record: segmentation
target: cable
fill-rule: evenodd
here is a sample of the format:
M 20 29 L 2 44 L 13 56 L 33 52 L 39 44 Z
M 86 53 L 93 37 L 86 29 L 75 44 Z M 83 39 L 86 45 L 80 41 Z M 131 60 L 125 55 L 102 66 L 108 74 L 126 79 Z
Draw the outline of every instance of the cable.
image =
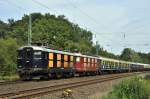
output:
M 69 0 L 68 1 L 74 8 L 79 9 L 80 12 L 92 20 L 97 23 L 97 22 L 94 18 L 90 16 L 81 9 L 75 5 Z
M 76 5 L 71 2 L 71 0 L 68 0 L 68 3 L 74 7 L 74 8 L 79 10 L 81 14 L 82 14 L 87 17 L 94 22 L 94 24 L 98 25 L 99 27 L 99 23 L 96 22 L 98 21 L 94 19 L 96 18 L 94 18 L 89 15 L 84 11 L 80 8 L 76 6 Z M 105 27 L 104 25 L 103 27 Z
M 56 10 L 50 8 L 44 4 L 36 0 L 30 0 L 33 2 L 49 10 L 53 11 L 55 11 L 53 12 L 57 14 Z
M 16 7 L 16 8 L 21 9 L 26 11 L 30 11 L 26 9 L 21 6 L 20 6 L 13 2 L 8 0 L 5 0 L 9 5 L 10 3 Z

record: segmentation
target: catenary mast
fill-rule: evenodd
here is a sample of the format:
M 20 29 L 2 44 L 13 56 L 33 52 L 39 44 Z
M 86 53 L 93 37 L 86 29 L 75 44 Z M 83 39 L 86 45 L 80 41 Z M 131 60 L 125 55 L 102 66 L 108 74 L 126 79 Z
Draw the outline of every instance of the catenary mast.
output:
M 32 40 L 32 18 L 30 13 L 29 15 L 29 20 L 28 33 L 28 44 L 30 47 Z

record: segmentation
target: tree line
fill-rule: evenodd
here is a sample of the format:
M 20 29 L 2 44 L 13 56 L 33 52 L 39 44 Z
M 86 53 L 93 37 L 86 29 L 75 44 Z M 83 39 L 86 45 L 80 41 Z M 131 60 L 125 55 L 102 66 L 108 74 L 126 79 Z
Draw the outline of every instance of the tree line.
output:
M 78 25 L 71 22 L 63 15 L 56 16 L 48 13 L 44 14 L 38 13 L 33 13 L 31 14 L 32 18 L 32 42 L 36 42 L 47 43 L 50 48 L 60 50 L 70 50 L 72 53 L 75 49 L 77 50 L 83 54 L 90 55 L 100 55 L 102 56 L 111 58 L 137 62 L 150 63 L 150 53 L 148 54 L 136 52 L 133 50 L 129 48 L 124 49 L 121 55 L 116 55 L 105 50 L 99 45 L 101 44 L 94 44 L 92 40 L 93 36 L 92 32 L 82 28 L 78 26 Z M 9 75 L 13 73 L 16 73 L 16 64 L 17 50 L 19 47 L 27 44 L 28 37 L 29 15 L 24 15 L 20 20 L 8 19 L 8 23 L 6 23 L 1 20 L 0 21 L 0 71 L 0 75 Z

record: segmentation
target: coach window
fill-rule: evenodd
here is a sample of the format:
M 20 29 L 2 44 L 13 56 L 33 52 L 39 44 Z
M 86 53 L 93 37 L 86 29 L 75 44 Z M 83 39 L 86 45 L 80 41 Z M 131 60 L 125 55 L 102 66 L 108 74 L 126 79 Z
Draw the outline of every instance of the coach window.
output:
M 126 68 L 126 64 L 124 62 L 124 68 Z
M 84 62 L 88 61 L 87 60 L 87 58 L 84 58 Z
M 115 66 L 118 67 L 118 63 L 116 61 Z
M 71 56 L 70 57 L 70 61 L 73 62 L 73 58 L 75 57 Z
M 80 57 L 77 57 L 76 60 L 78 62 L 80 62 Z
M 126 68 L 128 68 L 128 64 L 126 64 Z
M 52 60 L 53 60 L 54 56 L 54 53 L 49 53 L 49 59 Z
M 130 67 L 129 63 L 128 65 L 128 69 Z
M 102 61 L 102 65 L 104 69 L 105 67 L 105 61 Z
M 68 61 L 68 55 L 64 55 L 64 60 L 67 61 Z
M 109 66 L 109 61 L 106 61 L 106 65 Z
M 90 63 L 90 58 L 88 58 L 88 62 Z
M 105 65 L 105 63 L 106 62 L 102 61 L 102 65 Z
M 110 68 L 111 64 L 110 60 L 109 62 L 108 60 L 108 68 Z
M 70 67 L 73 67 L 73 56 L 70 56 Z
M 61 54 L 57 54 L 57 60 L 61 60 Z
M 94 63 L 94 57 L 92 60 L 92 63 Z
M 114 69 L 115 67 L 115 62 L 112 62 L 112 65 Z
M 41 59 L 42 52 L 40 51 L 35 51 L 34 54 L 34 59 Z
M 95 59 L 95 63 L 97 63 L 97 59 Z

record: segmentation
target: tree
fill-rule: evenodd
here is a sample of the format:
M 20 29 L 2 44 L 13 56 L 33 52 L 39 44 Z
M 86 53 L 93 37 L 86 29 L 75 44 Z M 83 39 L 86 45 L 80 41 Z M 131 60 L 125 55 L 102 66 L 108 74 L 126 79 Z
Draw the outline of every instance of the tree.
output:
M 9 39 L 3 40 L 5 39 L 0 39 L 0 66 L 1 70 L 0 71 L 0 75 L 9 75 L 13 73 L 15 73 L 16 68 L 17 50 L 16 50 L 18 47 L 18 45 L 15 39 Z
M 6 38 L 8 26 L 7 24 L 0 20 L 0 38 L 4 38 L 2 39 Z
M 122 60 L 136 62 L 141 62 L 141 59 L 138 53 L 137 53 L 133 50 L 130 48 L 125 48 L 122 53 L 120 57 Z

